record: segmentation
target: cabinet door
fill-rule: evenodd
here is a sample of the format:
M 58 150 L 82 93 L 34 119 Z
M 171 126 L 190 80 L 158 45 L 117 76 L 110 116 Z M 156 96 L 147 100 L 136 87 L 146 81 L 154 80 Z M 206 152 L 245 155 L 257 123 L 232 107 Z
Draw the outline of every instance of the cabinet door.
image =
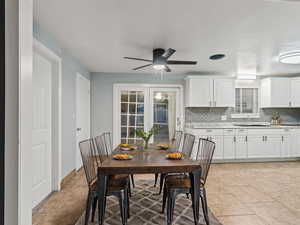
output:
M 234 159 L 235 157 L 235 145 L 236 137 L 234 136 L 224 136 L 223 143 L 224 149 L 223 153 L 224 151 L 224 159 Z
M 265 147 L 264 145 L 263 136 L 261 135 L 250 135 L 252 136 L 248 136 L 248 158 L 261 158 L 265 156 L 266 155 L 264 147 Z
M 215 79 L 214 82 L 214 101 L 213 106 L 218 107 L 235 107 L 235 89 L 234 80 L 230 79 Z
M 290 157 L 291 155 L 291 147 L 292 143 L 291 138 L 292 140 L 291 135 L 283 135 L 282 138 L 281 152 L 281 156 L 284 157 Z
M 189 107 L 208 107 L 212 106 L 213 96 L 213 80 L 208 78 L 190 78 L 186 80 L 186 106 Z
M 291 79 L 291 106 L 294 107 L 300 107 L 300 80 L 299 78 L 297 79 Z
M 300 129 L 295 129 L 291 131 L 291 147 L 290 156 L 293 157 L 300 157 Z
M 216 147 L 214 153 L 213 159 L 223 159 L 224 155 L 223 154 L 223 136 L 211 136 L 210 139 L 211 140 L 216 143 Z
M 235 158 L 238 159 L 244 159 L 248 157 L 248 146 L 247 141 L 248 137 L 246 136 L 236 136 L 235 151 Z
M 289 107 L 290 105 L 290 79 L 288 78 L 275 78 L 271 79 L 271 106 L 269 107 Z
M 282 140 L 282 136 L 280 135 L 268 135 L 270 136 L 266 136 L 265 143 L 264 148 L 263 146 L 263 151 L 262 151 L 264 155 L 262 156 L 265 158 L 274 158 L 281 157 Z

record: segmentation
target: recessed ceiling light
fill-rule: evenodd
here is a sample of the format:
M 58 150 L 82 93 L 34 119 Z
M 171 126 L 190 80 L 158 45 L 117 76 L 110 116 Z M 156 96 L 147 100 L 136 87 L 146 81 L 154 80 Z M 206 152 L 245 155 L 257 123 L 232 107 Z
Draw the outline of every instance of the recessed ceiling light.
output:
M 225 54 L 217 54 L 210 56 L 209 59 L 214 60 L 219 60 L 224 58 L 225 56 Z
M 290 52 L 284 53 L 279 55 L 279 59 L 278 57 L 279 62 L 286 64 L 300 64 L 300 51 L 292 51 L 294 52 Z

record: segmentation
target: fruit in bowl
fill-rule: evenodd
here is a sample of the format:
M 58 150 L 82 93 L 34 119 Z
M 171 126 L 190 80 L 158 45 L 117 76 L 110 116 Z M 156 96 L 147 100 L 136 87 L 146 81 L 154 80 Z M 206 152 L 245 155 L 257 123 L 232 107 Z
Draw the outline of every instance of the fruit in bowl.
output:
M 159 149 L 166 150 L 170 147 L 169 144 L 157 144 L 157 146 Z
M 121 150 L 127 151 L 132 150 L 138 149 L 137 148 L 137 146 L 136 145 L 124 144 L 120 144 L 119 146 Z
M 133 156 L 128 154 L 117 154 L 113 156 L 114 159 L 119 160 L 129 160 L 133 158 Z
M 166 155 L 166 158 L 171 159 L 179 160 L 183 158 L 183 154 L 181 153 L 170 153 Z

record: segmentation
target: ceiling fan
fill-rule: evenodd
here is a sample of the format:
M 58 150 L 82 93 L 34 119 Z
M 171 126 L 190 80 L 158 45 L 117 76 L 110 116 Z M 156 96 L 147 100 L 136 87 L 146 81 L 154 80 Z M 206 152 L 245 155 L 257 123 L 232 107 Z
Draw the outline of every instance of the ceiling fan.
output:
M 154 69 L 159 70 L 164 70 L 167 72 L 171 72 L 171 69 L 167 66 L 170 65 L 193 65 L 197 64 L 197 61 L 183 61 L 171 60 L 167 60 L 177 51 L 174 49 L 170 48 L 166 50 L 165 50 L 161 48 L 158 48 L 153 50 L 153 59 L 151 60 L 139 58 L 127 57 L 123 57 L 126 59 L 136 60 L 141 61 L 149 62 L 150 63 L 139 67 L 133 68 L 133 70 L 138 70 L 146 67 L 153 66 Z

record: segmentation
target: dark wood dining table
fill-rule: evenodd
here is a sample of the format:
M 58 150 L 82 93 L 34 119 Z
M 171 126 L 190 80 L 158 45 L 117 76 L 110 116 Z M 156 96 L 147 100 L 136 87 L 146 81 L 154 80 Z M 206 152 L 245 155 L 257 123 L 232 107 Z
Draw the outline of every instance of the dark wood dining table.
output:
M 117 160 L 113 159 L 113 155 L 124 152 L 117 148 L 114 150 L 112 155 L 103 159 L 102 163 L 100 167 L 98 167 L 98 192 L 99 203 L 98 207 L 99 219 L 99 225 L 103 225 L 105 210 L 105 200 L 107 188 L 108 178 L 109 175 L 118 174 L 136 174 L 177 173 L 189 173 L 191 181 L 192 187 L 192 196 L 194 217 L 195 221 L 199 221 L 200 188 L 200 184 L 201 168 L 200 163 L 196 161 L 185 157 L 180 160 L 171 160 L 166 158 L 166 154 L 167 154 L 173 151 L 169 150 L 160 150 L 155 146 L 150 146 L 149 149 L 141 150 L 143 149 L 138 149 L 126 152 L 134 157 L 130 160 Z

